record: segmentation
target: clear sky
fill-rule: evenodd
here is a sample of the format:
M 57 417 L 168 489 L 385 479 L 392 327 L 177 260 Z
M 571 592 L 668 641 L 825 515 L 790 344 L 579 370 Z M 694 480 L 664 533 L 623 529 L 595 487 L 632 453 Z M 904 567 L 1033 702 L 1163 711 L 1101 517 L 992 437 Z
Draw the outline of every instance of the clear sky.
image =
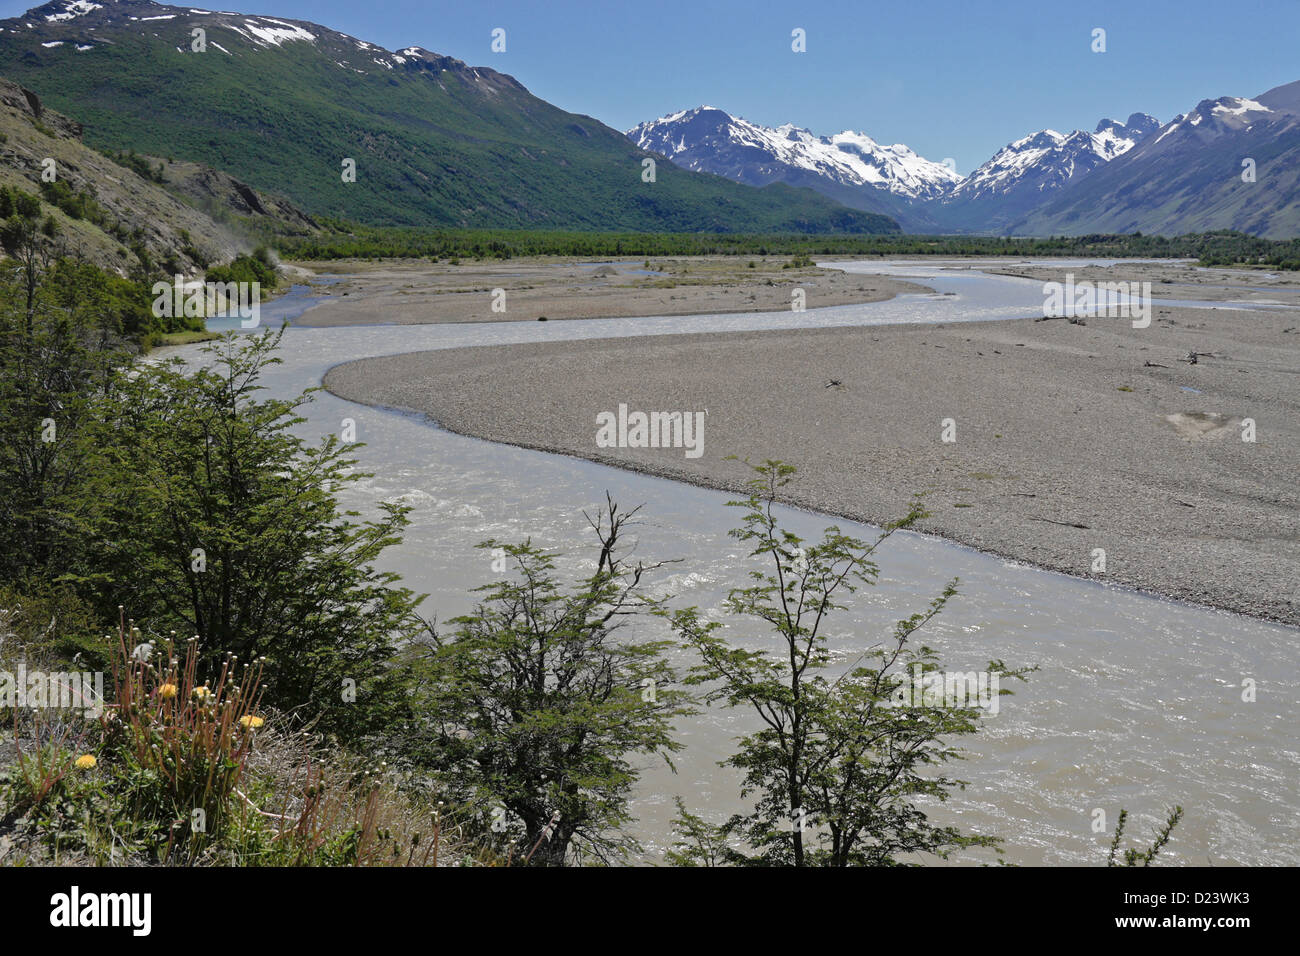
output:
M 1008 142 L 1040 129 L 1092 129 L 1103 116 L 1122 120 L 1135 111 L 1151 113 L 1163 122 L 1206 98 L 1255 95 L 1300 78 L 1300 0 L 920 0 L 797 2 L 694 0 L 453 0 L 228 0 L 240 12 L 310 20 L 392 49 L 415 45 L 509 73 L 543 99 L 621 129 L 681 109 L 708 104 L 768 126 L 791 122 L 823 135 L 854 128 L 884 143 L 903 142 L 930 159 L 954 158 L 964 174 Z M 791 30 L 806 30 L 807 53 L 791 52 Z M 17 16 L 32 4 L 0 0 L 0 14 Z M 1106 53 L 1091 52 L 1093 28 L 1106 29 Z M 491 31 L 506 30 L 506 52 L 491 52 Z

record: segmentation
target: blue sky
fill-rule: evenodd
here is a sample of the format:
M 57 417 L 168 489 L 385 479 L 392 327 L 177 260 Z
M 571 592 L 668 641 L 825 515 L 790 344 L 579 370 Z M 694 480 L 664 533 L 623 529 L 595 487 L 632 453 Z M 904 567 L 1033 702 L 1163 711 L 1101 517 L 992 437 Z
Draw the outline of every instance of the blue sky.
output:
M 823 135 L 852 127 L 884 143 L 903 142 L 931 159 L 955 158 L 959 172 L 967 173 L 1006 143 L 1038 129 L 1092 129 L 1104 115 L 1121 120 L 1138 110 L 1166 120 L 1205 99 L 1226 95 L 1252 96 L 1300 78 L 1300 0 L 1130 0 L 1083 3 L 1046 0 L 860 0 L 845 2 L 732 2 L 661 0 L 595 2 L 456 0 L 227 0 L 238 11 L 314 21 L 391 49 L 415 45 L 512 74 L 537 95 L 570 111 L 589 114 L 617 129 L 706 102 L 765 125 L 793 122 Z M 807 53 L 791 52 L 791 30 L 806 30 Z M 491 52 L 491 30 L 506 29 L 506 53 Z M 1091 52 L 1092 30 L 1106 29 L 1106 53 Z M 0 0 L 5 17 L 22 13 L 29 3 Z

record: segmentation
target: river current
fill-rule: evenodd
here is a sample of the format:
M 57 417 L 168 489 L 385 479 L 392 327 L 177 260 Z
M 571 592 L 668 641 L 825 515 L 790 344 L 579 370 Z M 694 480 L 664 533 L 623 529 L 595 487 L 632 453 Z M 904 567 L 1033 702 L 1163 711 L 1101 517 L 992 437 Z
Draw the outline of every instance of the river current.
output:
M 1021 864 L 1102 864 L 1119 808 L 1131 811 L 1130 836 L 1143 839 L 1173 803 L 1187 810 L 1166 852 L 1169 862 L 1300 865 L 1300 630 L 1042 571 L 917 533 L 891 538 L 878 557 L 882 575 L 831 622 L 832 648 L 844 663 L 887 636 L 894 621 L 924 607 L 951 577 L 960 577 L 960 593 L 923 634 L 950 670 L 979 670 L 991 658 L 1040 667 L 974 735 L 958 741 L 969 757 L 950 768 L 970 786 L 931 810 L 934 819 L 1006 839 L 1006 861 Z M 366 514 L 379 499 L 401 499 L 413 507 L 406 539 L 382 562 L 427 598 L 423 611 L 444 620 L 470 609 L 470 589 L 491 580 L 490 555 L 473 547 L 481 539 L 524 539 L 568 553 L 560 567 L 579 570 L 590 535 L 581 512 L 599 507 L 607 490 L 624 506 L 643 505 L 637 553 L 648 560 L 675 559 L 654 585 L 677 606 L 696 605 L 714 615 L 728 588 L 739 585 L 754 565 L 728 531 L 739 518 L 726 494 L 579 460 L 453 435 L 416 416 L 357 405 L 322 392 L 305 408 L 304 437 L 340 432 L 344 418 L 356 424 L 359 469 L 374 475 L 348 491 L 342 503 Z M 913 277 L 936 290 L 877 303 L 794 312 L 597 320 L 288 329 L 264 394 L 288 396 L 315 385 L 334 364 L 376 355 L 467 346 L 693 332 L 995 320 L 1042 314 L 1042 284 L 927 263 L 834 263 L 853 272 Z M 743 807 L 733 774 L 717 765 L 751 723 L 744 712 L 711 709 L 678 725 L 686 749 L 675 757 L 677 772 L 647 758 L 632 807 L 646 862 L 660 862 L 678 794 L 693 811 L 716 821 Z M 832 522 L 851 535 L 872 537 L 872 527 L 788 508 L 781 515 L 792 529 L 813 540 Z M 306 287 L 263 307 L 263 326 L 300 313 L 318 301 Z M 729 639 L 756 649 L 772 640 L 752 622 L 732 621 Z M 1242 701 L 1245 679 L 1257 682 L 1257 700 Z

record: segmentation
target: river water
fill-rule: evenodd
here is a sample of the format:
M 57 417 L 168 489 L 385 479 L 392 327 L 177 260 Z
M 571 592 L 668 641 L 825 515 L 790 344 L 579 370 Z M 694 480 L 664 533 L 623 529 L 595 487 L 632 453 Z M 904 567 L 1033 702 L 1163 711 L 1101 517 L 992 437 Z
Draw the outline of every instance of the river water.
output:
M 844 663 L 889 635 L 893 622 L 923 608 L 949 578 L 960 577 L 960 593 L 923 634 L 949 670 L 979 670 L 991 658 L 1040 667 L 963 746 L 969 758 L 953 768 L 970 786 L 931 811 L 934 819 L 1006 839 L 1006 861 L 1025 865 L 1103 863 L 1115 817 L 1122 806 L 1131 812 L 1130 835 L 1144 838 L 1170 805 L 1181 803 L 1187 812 L 1166 852 L 1169 862 L 1300 865 L 1300 744 L 1300 631 L 1042 571 L 912 532 L 890 539 L 879 556 L 880 582 L 858 593 L 830 627 L 833 648 Z M 299 430 L 308 438 L 340 431 L 344 419 L 355 420 L 361 469 L 374 475 L 347 492 L 343 504 L 369 514 L 376 500 L 400 498 L 414 507 L 405 541 L 383 561 L 426 599 L 424 611 L 443 620 L 470 609 L 469 589 L 491 580 L 490 555 L 472 546 L 485 538 L 525 539 L 569 553 L 560 568 L 580 570 L 590 535 L 581 512 L 599 507 L 607 490 L 624 506 L 643 505 L 637 554 L 647 560 L 678 559 L 655 583 L 677 605 L 714 609 L 754 564 L 727 532 L 738 520 L 728 495 L 579 460 L 456 436 L 416 416 L 365 407 L 319 392 Z M 368 356 L 466 346 L 709 331 L 990 320 L 1042 314 L 1041 283 L 922 263 L 834 263 L 857 273 L 913 276 L 936 290 L 877 303 L 791 313 L 289 330 L 265 383 L 272 395 L 287 396 L 319 383 L 329 366 Z M 716 821 L 742 808 L 733 773 L 716 766 L 751 723 L 745 712 L 711 709 L 678 725 L 686 749 L 676 756 L 677 773 L 647 758 L 632 809 L 647 862 L 658 862 L 668 844 L 676 794 L 694 811 Z M 795 532 L 813 540 L 833 521 L 849 534 L 871 538 L 872 527 L 787 508 L 781 516 Z M 752 622 L 731 621 L 728 638 L 753 649 L 771 645 L 772 638 Z M 301 288 L 262 313 L 290 318 L 318 301 Z M 1242 702 L 1242 681 L 1257 681 L 1257 700 Z M 1097 809 L 1105 811 L 1105 828 L 1094 833 Z

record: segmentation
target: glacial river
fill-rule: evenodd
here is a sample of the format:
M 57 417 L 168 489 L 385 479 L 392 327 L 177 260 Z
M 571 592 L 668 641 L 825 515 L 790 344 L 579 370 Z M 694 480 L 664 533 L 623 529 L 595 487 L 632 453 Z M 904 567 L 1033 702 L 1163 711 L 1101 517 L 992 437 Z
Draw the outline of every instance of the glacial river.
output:
M 960 593 L 923 634 L 949 670 L 979 670 L 991 658 L 1040 667 L 976 734 L 959 741 L 969 759 L 949 767 L 970 786 L 931 810 L 934 819 L 1006 839 L 1006 861 L 1021 864 L 1102 864 L 1118 809 L 1130 810 L 1129 836 L 1144 839 L 1169 806 L 1181 803 L 1187 812 L 1167 850 L 1168 862 L 1300 865 L 1300 631 L 1023 566 L 927 536 L 909 533 L 893 537 L 880 553 L 880 584 L 857 592 L 850 609 L 831 621 L 832 647 L 845 664 L 887 636 L 894 621 L 924 607 L 950 577 L 960 577 Z M 453 435 L 415 416 L 363 407 L 321 392 L 306 410 L 305 437 L 339 432 L 343 419 L 355 420 L 361 469 L 374 475 L 347 493 L 343 503 L 367 514 L 377 499 L 402 499 L 414 508 L 405 541 L 383 563 L 428 596 L 423 611 L 444 620 L 470 609 L 469 589 L 491 579 L 490 555 L 472 546 L 485 538 L 525 539 L 573 554 L 560 567 L 577 570 L 590 536 L 581 513 L 599 506 L 607 489 L 621 505 L 644 505 L 637 554 L 649 560 L 678 558 L 655 584 L 676 605 L 714 609 L 754 565 L 727 532 L 739 516 L 721 493 L 578 460 Z M 1003 319 L 1042 314 L 1042 284 L 926 263 L 834 263 L 855 273 L 911 276 L 936 290 L 877 303 L 784 313 L 566 321 L 315 329 L 291 328 L 282 340 L 281 359 L 264 380 L 271 395 L 288 396 L 315 385 L 334 364 L 377 355 L 468 346 L 659 334 Z M 717 821 L 742 808 L 733 774 L 716 766 L 751 721 L 743 711 L 711 709 L 678 725 L 686 749 L 675 757 L 677 773 L 647 758 L 632 810 L 647 862 L 658 862 L 668 844 L 676 794 L 695 812 Z M 788 509 L 782 516 L 797 533 L 816 540 L 831 522 L 860 538 L 874 535 L 869 526 Z M 319 301 L 303 289 L 263 308 L 263 326 L 297 314 Z M 770 646 L 771 638 L 752 622 L 735 621 L 728 638 L 752 648 Z M 1257 700 L 1242 702 L 1242 681 L 1257 682 Z M 1105 829 L 1095 833 L 1096 810 L 1105 810 Z

